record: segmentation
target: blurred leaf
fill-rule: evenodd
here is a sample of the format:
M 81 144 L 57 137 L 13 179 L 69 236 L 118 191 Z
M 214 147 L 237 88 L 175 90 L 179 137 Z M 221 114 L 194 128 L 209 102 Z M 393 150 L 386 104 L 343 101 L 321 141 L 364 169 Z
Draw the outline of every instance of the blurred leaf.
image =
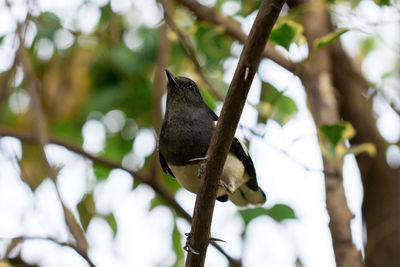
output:
M 290 119 L 297 111 L 297 106 L 295 102 L 290 98 L 284 95 L 283 96 L 283 91 L 279 91 L 272 85 L 267 83 L 263 83 L 262 88 L 262 94 L 260 103 L 254 106 L 258 112 L 259 116 L 262 120 L 271 119 L 277 122 L 282 126 L 286 124 Z
M 341 29 L 337 29 L 336 31 L 329 33 L 326 35 L 315 39 L 313 45 L 312 52 L 315 52 L 328 45 L 337 39 L 343 34 L 349 31 L 349 29 L 343 28 Z
M 322 124 L 318 126 L 318 132 L 326 139 L 327 139 L 332 146 L 336 146 L 347 138 L 352 138 L 355 134 L 355 130 L 353 126 L 349 123 L 345 121 L 334 124 Z
M 98 57 L 92 66 L 90 72 L 91 80 L 93 84 L 93 89 L 86 105 L 83 110 L 86 114 L 94 110 L 105 113 L 117 107 L 125 113 L 127 117 L 134 118 L 140 126 L 149 124 L 152 112 L 152 97 L 153 89 L 152 84 L 149 78 L 152 74 L 154 63 L 154 56 L 156 47 L 151 43 L 155 41 L 150 37 L 146 37 L 143 49 L 139 52 L 134 52 L 123 45 L 114 49 L 110 52 L 107 47 L 102 47 L 99 52 Z
M 182 189 L 182 186 L 177 182 L 176 178 L 174 178 L 168 174 L 164 174 L 165 179 L 162 179 L 163 184 L 170 190 L 174 193 L 175 193 L 180 189 Z
M 0 260 L 0 267 L 14 267 L 12 265 L 4 260 Z
M 0 44 L 1 46 L 4 39 L 6 36 L 7 35 L 2 35 L 4 36 L 0 36 Z
M 181 239 L 181 235 L 177 227 L 176 222 L 174 225 L 172 236 L 172 245 L 176 256 L 176 260 L 173 266 L 183 266 L 184 262 L 184 253 L 182 248 Z
M 375 38 L 373 37 L 369 37 L 363 40 L 362 39 L 360 50 L 360 54 L 364 57 L 376 47 Z
M 22 143 L 22 147 L 23 151 L 22 159 L 19 164 L 21 169 L 21 178 L 24 182 L 28 184 L 32 191 L 35 191 L 36 189 L 48 175 L 48 171 L 45 165 L 42 161 L 42 152 L 40 147 L 36 144 L 32 144 Z
M 345 154 L 352 153 L 358 154 L 364 152 L 368 153 L 369 155 L 374 156 L 376 153 L 374 145 L 371 143 L 366 143 L 353 146 L 349 148 L 346 148 L 345 143 L 345 139 L 351 139 L 355 134 L 355 129 L 349 122 L 343 121 L 333 124 L 322 124 L 317 127 L 317 131 L 319 136 L 320 136 L 322 153 L 327 157 L 333 160 L 341 159 Z
M 290 19 L 285 18 L 279 20 L 274 26 L 270 36 L 270 41 L 271 41 L 283 47 L 288 51 L 290 46 L 293 42 L 300 45 L 305 42 L 305 38 L 303 35 L 304 26 Z
M 323 124 L 318 126 L 317 131 L 321 139 L 322 146 L 321 144 L 322 153 L 326 156 L 332 160 L 340 159 L 345 153 L 345 148 L 344 143 L 345 139 L 353 137 L 355 134 L 355 130 L 351 124 L 347 122 L 340 122 L 335 124 Z
M 387 5 L 385 6 L 390 6 L 391 4 L 390 0 L 374 0 L 374 1 L 378 6 L 382 6 Z
M 373 157 L 374 156 L 376 155 L 376 148 L 374 144 L 372 143 L 364 143 L 359 145 L 355 145 L 349 146 L 351 147 L 347 149 L 346 153 L 351 153 L 357 155 L 364 152 Z
M 80 220 L 84 230 L 86 231 L 91 219 L 96 215 L 96 209 L 95 204 L 92 193 L 90 193 L 85 195 L 83 199 L 78 203 L 77 208 L 80 218 Z
M 107 179 L 111 170 L 109 167 L 105 167 L 104 165 L 100 164 L 98 164 L 94 163 L 93 166 L 94 173 L 96 177 L 96 180 L 99 181 Z
M 230 56 L 230 49 L 232 42 L 231 38 L 226 38 L 224 34 L 225 28 L 218 26 L 214 26 L 207 23 L 197 23 L 192 26 L 191 30 L 194 32 L 195 41 L 191 43 L 195 44 L 198 51 L 197 56 L 202 56 L 198 59 L 201 61 L 204 60 L 205 67 L 208 71 L 222 67 L 223 59 L 224 59 Z
M 122 139 L 119 135 L 108 135 L 106 141 L 106 145 L 104 150 L 102 154 L 106 156 L 107 158 L 119 161 L 121 161 L 126 154 L 131 150 L 132 146 L 132 141 L 130 140 L 126 140 Z
M 58 29 L 62 27 L 59 19 L 54 13 L 48 12 L 42 12 L 39 17 L 38 16 L 35 20 L 37 29 L 37 32 L 36 39 L 47 38 L 51 40 L 52 40 L 54 34 Z
M 104 217 L 105 221 L 106 220 L 113 232 L 113 236 L 115 237 L 118 229 L 117 224 L 117 223 L 113 214 L 111 213 L 105 216 Z
M 271 208 L 269 209 L 261 207 L 247 209 L 243 210 L 239 210 L 239 212 L 245 224 L 245 227 L 254 219 L 264 215 L 266 215 L 278 222 L 281 222 L 287 219 L 296 219 L 296 216 L 292 208 L 286 205 L 282 204 L 276 204 Z
M 75 118 L 82 105 L 86 103 L 91 87 L 91 83 L 89 73 L 89 67 L 92 63 L 94 59 L 93 51 L 90 49 L 85 49 L 79 46 L 75 46 L 64 53 L 64 57 L 56 53 L 47 63 L 42 65 L 43 70 L 42 80 L 44 109 L 47 115 L 51 120 L 59 123 L 64 121 L 68 122 Z
M 78 249 L 87 253 L 88 248 L 88 244 L 85 236 L 82 229 L 78 223 L 72 212 L 64 205 L 63 204 L 63 208 L 65 217 L 65 221 L 70 231 L 76 242 Z
M 261 4 L 261 1 L 257 0 L 247 0 L 241 2 L 241 8 L 239 11 L 239 15 L 246 17 L 253 12 L 259 8 Z
M 158 194 L 156 194 L 151 201 L 149 209 L 149 211 L 151 211 L 155 208 L 159 206 L 169 206 L 169 204 L 163 199 L 165 198 L 161 198 Z
M 325 2 L 332 4 L 339 4 L 343 3 L 347 4 L 350 3 L 351 7 L 351 8 L 355 8 L 362 0 L 325 0 Z
M 83 140 L 81 132 L 81 127 L 82 127 L 81 123 L 79 123 L 73 120 L 69 121 L 65 121 L 61 122 L 57 121 L 54 122 L 50 125 L 52 134 L 54 136 L 68 141 L 77 144 L 82 144 Z

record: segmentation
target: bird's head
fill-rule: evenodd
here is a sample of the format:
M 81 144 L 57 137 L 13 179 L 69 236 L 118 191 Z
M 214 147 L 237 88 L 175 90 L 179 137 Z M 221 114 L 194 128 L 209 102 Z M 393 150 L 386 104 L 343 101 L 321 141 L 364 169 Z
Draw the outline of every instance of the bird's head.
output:
M 203 105 L 204 102 L 197 86 L 194 81 L 186 77 L 174 77 L 170 71 L 166 70 L 166 74 L 168 79 L 167 88 L 167 99 L 174 102 L 187 103 L 191 105 Z

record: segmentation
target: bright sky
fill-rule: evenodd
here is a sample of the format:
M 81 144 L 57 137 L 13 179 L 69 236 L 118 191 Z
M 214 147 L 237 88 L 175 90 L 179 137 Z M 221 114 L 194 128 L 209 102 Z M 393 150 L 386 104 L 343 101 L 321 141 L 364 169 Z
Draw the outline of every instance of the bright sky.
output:
M 257 171 L 259 184 L 268 195 L 267 208 L 279 203 L 287 204 L 295 210 L 298 220 L 286 221 L 280 224 L 265 216 L 255 219 L 248 227 L 246 239 L 243 247 L 240 238 L 243 224 L 233 204 L 217 202 L 212 227 L 212 235 L 227 241 L 222 247 L 233 256 L 242 256 L 245 266 L 266 266 L 293 267 L 298 256 L 306 267 L 335 266 L 328 224 L 329 218 L 325 209 L 325 198 L 321 159 L 314 125 L 306 104 L 304 91 L 299 80 L 269 60 L 262 60 L 258 76 L 269 81 L 280 90 L 289 89 L 284 93 L 296 101 L 300 112 L 286 125 L 282 127 L 270 120 L 266 128 L 256 125 L 256 111 L 249 105 L 245 106 L 241 124 L 267 132 L 264 140 L 253 136 L 250 149 Z M 97 266 L 170 266 L 174 261 L 170 238 L 175 221 L 166 207 L 158 207 L 149 213 L 148 209 L 154 193 L 147 185 L 141 185 L 131 192 L 132 180 L 129 174 L 121 170 L 113 170 L 106 181 L 95 185 L 95 178 L 91 172 L 91 163 L 83 158 L 55 145 L 50 145 L 45 148 L 49 158 L 56 165 L 65 166 L 59 175 L 58 184 L 63 200 L 77 215 L 76 206 L 86 191 L 93 190 L 98 211 L 103 214 L 114 212 L 118 225 L 118 233 L 114 241 L 111 230 L 103 219 L 97 217 L 91 221 L 87 234 L 90 247 L 89 255 Z M 49 180 L 44 181 L 34 193 L 21 181 L 13 157 L 21 157 L 22 151 L 20 142 L 13 137 L 0 138 L 0 237 L 31 236 L 52 236 L 64 241 L 68 238 L 53 184 Z M 357 19 L 348 16 L 350 9 L 343 6 L 335 10 L 340 25 L 356 27 L 372 33 L 379 32 L 383 42 L 378 43 L 377 51 L 369 55 L 362 67 L 363 72 L 374 82 L 380 82 L 380 76 L 392 68 L 399 56 L 386 46 L 399 44 L 399 14 L 392 10 L 376 8 L 372 1 L 362 1 L 356 11 Z M 99 7 L 105 4 L 107 0 L 88 1 L 82 6 L 82 0 L 55 1 L 39 0 L 39 10 L 51 10 L 61 17 L 63 25 L 68 29 L 79 29 L 90 34 L 99 19 Z M 86 262 L 70 248 L 63 248 L 46 241 L 27 241 L 21 247 L 22 256 L 29 261 L 39 262 L 41 266 L 87 266 Z M 141 22 L 149 26 L 156 26 L 162 15 L 155 1 L 125 0 L 112 1 L 112 9 L 128 15 L 128 22 L 133 30 L 126 34 L 125 40 L 133 50 L 141 45 L 134 30 Z M 118 132 L 127 121 L 122 113 L 116 110 L 105 114 L 92 113 L 82 130 L 85 151 L 100 152 L 104 146 L 106 131 Z M 346 156 L 344 163 L 344 183 L 350 209 L 356 216 L 352 223 L 354 242 L 358 248 L 362 248 L 362 232 L 361 215 L 362 187 L 354 156 Z M 137 134 L 130 153 L 124 160 L 124 166 L 137 169 L 156 146 L 152 129 L 137 129 L 132 123 L 132 131 L 125 134 Z M 374 107 L 381 115 L 378 119 L 379 129 L 388 141 L 395 142 L 400 138 L 400 119 L 381 101 L 377 101 Z M 23 0 L 15 0 L 11 12 L 4 5 L 4 1 L 0 1 L 0 36 L 14 31 L 16 20 L 22 20 L 27 13 Z M 0 72 L 9 68 L 14 51 L 12 34 L 8 34 L 0 47 Z M 341 41 L 351 55 L 356 55 L 358 48 L 353 44 L 368 35 L 359 31 L 352 31 L 342 36 Z M 177 195 L 178 202 L 191 214 L 196 196 L 184 190 L 180 190 Z M 23 113 L 29 103 L 29 96 L 22 91 L 8 104 Z M 207 255 L 206 266 L 222 266 L 226 259 L 211 247 Z M 256 77 L 247 102 L 254 104 L 258 101 L 260 92 L 260 78 Z M 238 58 L 232 57 L 225 62 L 225 81 L 230 82 Z M 297 60 L 307 55 L 307 48 L 292 46 L 287 56 Z M 66 30 L 57 34 L 61 41 L 54 40 L 55 44 L 67 48 L 73 37 Z M 50 57 L 54 48 L 49 39 L 41 44 L 43 59 Z M 190 225 L 179 218 L 176 223 L 182 234 L 190 231 Z M 243 29 L 248 32 L 254 18 L 254 13 L 243 22 Z M 394 150 L 391 157 L 393 164 L 400 164 L 400 151 Z M 229 2 L 222 9 L 228 14 L 238 6 Z M 232 49 L 234 55 L 239 55 L 241 46 L 234 42 Z M 0 257 L 9 243 L 0 239 Z M 306 171 L 297 161 L 313 169 L 318 171 Z M 384 20 L 388 22 L 382 26 L 370 24 Z M 215 1 L 203 0 L 204 4 L 211 4 Z M 283 154 L 280 150 L 286 151 L 291 158 Z M 249 136 L 239 131 L 238 136 Z M 36 30 L 32 27 L 32 37 Z M 132 166 L 134 160 L 139 163 Z

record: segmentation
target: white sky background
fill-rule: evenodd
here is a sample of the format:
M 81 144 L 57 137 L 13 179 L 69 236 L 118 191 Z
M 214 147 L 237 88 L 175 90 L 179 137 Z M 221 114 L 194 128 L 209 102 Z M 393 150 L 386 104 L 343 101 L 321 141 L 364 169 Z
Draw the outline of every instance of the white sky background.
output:
M 325 193 L 322 173 L 318 171 L 308 171 L 278 150 L 285 150 L 292 158 L 313 169 L 322 170 L 322 163 L 313 122 L 306 106 L 305 94 L 299 80 L 269 60 L 262 60 L 258 76 L 270 82 L 280 90 L 289 89 L 284 93 L 296 101 L 300 112 L 283 128 L 271 120 L 265 128 L 256 125 L 256 111 L 246 105 L 241 124 L 267 132 L 264 140 L 253 136 L 250 150 L 257 172 L 259 184 L 268 194 L 267 208 L 279 203 L 287 204 L 295 210 L 298 220 L 290 220 L 279 224 L 265 216 L 253 220 L 248 227 L 246 240 L 241 248 L 240 234 L 244 226 L 232 203 L 216 203 L 211 235 L 228 241 L 220 245 L 233 256 L 242 256 L 245 266 L 293 267 L 298 256 L 306 267 L 335 266 L 328 224 L 329 218 L 325 209 Z M 174 221 L 166 207 L 159 207 L 149 213 L 148 209 L 154 193 L 147 185 L 141 185 L 131 192 L 132 180 L 129 174 L 121 170 L 113 170 L 107 180 L 96 185 L 90 162 L 55 145 L 50 145 L 45 148 L 53 164 L 65 165 L 59 176 L 58 185 L 64 202 L 77 213 L 75 207 L 86 191 L 93 190 L 98 211 L 103 215 L 113 211 L 118 224 L 118 233 L 114 241 L 111 230 L 103 219 L 97 217 L 91 221 L 87 233 L 90 248 L 89 255 L 97 266 L 170 266 L 174 261 L 170 238 Z M 13 156 L 21 157 L 22 151 L 20 142 L 14 138 L 0 138 L 0 237 L 31 236 L 52 236 L 63 241 L 69 239 L 53 184 L 48 179 L 33 194 L 21 180 Z M 379 9 L 370 1 L 363 1 L 355 11 L 357 18 L 348 16 L 350 9 L 342 6 L 336 10 L 340 26 L 356 27 L 374 34 L 379 33 L 384 42 L 379 42 L 376 51 L 370 54 L 361 68 L 371 81 L 381 83 L 380 76 L 391 69 L 399 58 L 388 46 L 397 47 L 400 41 L 399 14 L 389 8 Z M 55 1 L 39 0 L 40 10 L 50 10 L 60 16 L 64 27 L 90 33 L 96 25 L 100 14 L 98 8 L 108 2 L 104 0 L 89 1 L 81 8 L 82 0 Z M 46 241 L 27 241 L 21 247 L 22 256 L 28 261 L 39 262 L 41 266 L 87 266 L 86 262 L 70 248 L 63 248 Z M 149 26 L 156 26 L 162 15 L 154 1 L 120 0 L 111 2 L 115 11 L 129 14 L 128 24 L 134 29 L 126 34 L 125 40 L 132 49 L 139 48 L 141 43 L 133 31 L 141 22 Z M 352 223 L 353 237 L 357 247 L 362 248 L 362 233 L 361 216 L 362 187 L 354 156 L 346 156 L 344 167 L 344 181 L 349 207 L 356 216 Z M 99 152 L 104 145 L 106 131 L 119 131 L 126 121 L 124 115 L 114 111 L 106 114 L 98 121 L 99 114 L 91 114 L 92 119 L 86 123 L 82 131 L 85 151 Z M 374 108 L 379 111 L 378 126 L 384 137 L 391 142 L 398 142 L 400 134 L 400 119 L 381 101 L 375 101 Z M 133 159 L 141 161 L 152 152 L 155 146 L 153 132 L 146 128 L 136 133 L 133 126 L 133 134 L 137 134 L 130 154 L 124 160 L 124 166 L 133 167 L 131 163 Z M 11 15 L 4 5 L 4 1 L 0 1 L 0 35 L 14 31 L 16 19 L 21 20 L 27 15 L 23 0 L 16 0 Z M 8 34 L 0 48 L 0 72 L 9 68 L 13 57 L 12 36 Z M 360 31 L 350 31 L 340 39 L 351 56 L 357 54 L 357 41 L 368 36 Z M 191 214 L 196 196 L 181 189 L 177 195 L 178 202 Z M 206 266 L 223 266 L 227 262 L 223 256 L 210 246 L 207 256 Z M 256 76 L 247 102 L 254 104 L 259 100 L 261 79 Z M 225 62 L 225 81 L 230 82 L 238 58 L 232 57 Z M 306 49 L 292 46 L 288 56 L 297 60 L 307 55 Z M 43 59 L 50 57 L 54 48 L 52 42 L 44 42 L 42 46 Z M 55 44 L 67 48 L 71 38 L 67 31 L 59 33 L 64 42 L 55 40 Z M 22 110 L 30 103 L 23 92 L 15 98 L 21 98 L 16 110 Z M 190 232 L 190 226 L 181 218 L 176 222 L 181 233 Z M 400 151 L 392 148 L 391 160 L 395 167 L 400 162 Z M 255 14 L 243 21 L 243 29 L 248 32 Z M 394 98 L 395 86 L 399 84 L 397 79 L 385 94 Z M 224 4 L 223 10 L 228 14 L 235 8 L 235 3 Z M 232 50 L 233 55 L 239 55 L 241 46 L 234 43 Z M 4 252 L 8 242 L 0 240 L 0 257 Z M 214 2 L 202 0 L 206 5 Z M 240 137 L 245 133 L 237 132 Z

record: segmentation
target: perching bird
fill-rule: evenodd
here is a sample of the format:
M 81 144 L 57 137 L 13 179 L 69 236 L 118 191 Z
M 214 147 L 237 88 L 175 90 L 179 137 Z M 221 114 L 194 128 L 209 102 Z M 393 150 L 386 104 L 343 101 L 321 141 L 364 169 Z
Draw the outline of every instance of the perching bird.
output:
M 197 193 L 200 182 L 199 171 L 201 164 L 205 162 L 209 146 L 216 124 L 218 117 L 204 102 L 197 86 L 191 79 L 184 77 L 175 77 L 166 69 L 168 79 L 167 90 L 167 98 L 166 111 L 159 138 L 159 156 L 162 169 L 165 173 L 169 173 L 178 180 L 182 186 L 193 193 Z M 217 200 L 224 202 L 229 199 L 235 204 L 239 206 L 260 205 L 266 201 L 266 197 L 263 191 L 258 187 L 255 169 L 252 160 L 247 151 L 246 147 L 240 143 L 239 139 L 234 138 L 223 169 L 220 179 L 217 194 Z

